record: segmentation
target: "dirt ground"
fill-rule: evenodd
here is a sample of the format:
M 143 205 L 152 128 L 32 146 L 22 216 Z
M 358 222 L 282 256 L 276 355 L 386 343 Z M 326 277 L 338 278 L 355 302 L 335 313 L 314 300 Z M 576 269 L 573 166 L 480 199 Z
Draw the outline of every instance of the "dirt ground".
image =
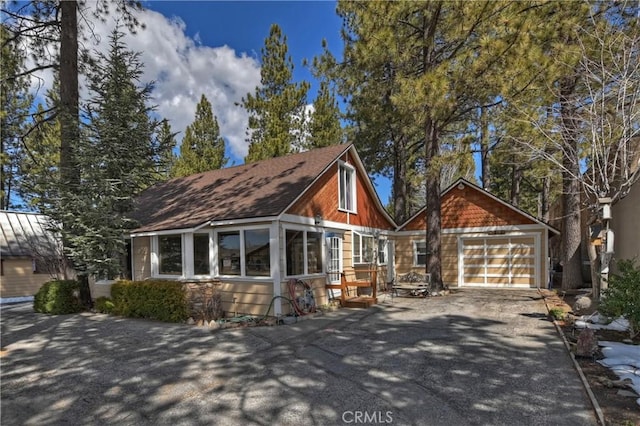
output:
M 622 390 L 633 392 L 631 388 L 621 388 L 614 383 L 620 379 L 609 369 L 599 364 L 597 360 L 603 357 L 601 353 L 592 358 L 575 357 L 580 366 L 603 413 L 607 425 L 622 426 L 640 425 L 640 407 L 636 402 L 637 397 L 632 397 L 619 394 Z M 571 346 L 576 341 L 579 331 L 574 329 L 572 307 L 577 296 L 572 294 L 561 296 L 555 291 L 544 291 L 545 300 L 549 309 L 554 308 L 561 308 L 567 313 L 566 321 L 557 321 Z M 622 341 L 629 338 L 630 334 L 608 330 L 595 330 L 598 341 Z M 640 344 L 640 337 L 635 337 L 633 344 Z M 591 310 L 597 309 L 594 306 Z

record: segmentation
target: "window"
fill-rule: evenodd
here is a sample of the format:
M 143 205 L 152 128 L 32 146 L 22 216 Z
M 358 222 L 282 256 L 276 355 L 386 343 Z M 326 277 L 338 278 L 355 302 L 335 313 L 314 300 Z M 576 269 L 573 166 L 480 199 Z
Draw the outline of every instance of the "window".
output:
M 387 240 L 379 237 L 378 242 L 378 256 L 377 260 L 379 265 L 383 265 L 387 263 Z
M 218 252 L 219 274 L 222 275 L 241 275 L 240 254 L 240 231 L 233 231 L 231 232 L 222 232 L 218 233 Z
M 163 235 L 158 237 L 158 245 L 159 251 L 158 255 L 159 261 L 159 273 L 163 275 L 182 275 L 182 235 Z
M 270 276 L 270 240 L 269 229 L 259 229 L 255 230 L 244 230 L 244 237 L 246 273 L 247 276 Z
M 426 241 L 415 241 L 414 244 L 414 266 L 426 266 L 427 249 L 426 248 Z
M 209 234 L 194 234 L 193 241 L 194 265 L 194 275 L 210 275 L 210 262 L 209 239 Z
M 355 198 L 356 189 L 355 180 L 355 170 L 346 164 L 340 164 L 339 169 L 339 209 L 351 212 L 355 212 L 356 199 Z
M 286 272 L 287 276 L 301 275 L 322 273 L 323 269 L 322 264 L 323 234 L 319 232 L 315 232 L 289 229 L 285 232 L 286 238 Z
M 374 258 L 375 249 L 374 248 L 374 237 L 370 235 L 365 235 L 353 232 L 353 264 L 372 263 Z
M 307 273 L 309 274 L 322 273 L 322 248 L 323 234 L 318 232 L 307 232 Z

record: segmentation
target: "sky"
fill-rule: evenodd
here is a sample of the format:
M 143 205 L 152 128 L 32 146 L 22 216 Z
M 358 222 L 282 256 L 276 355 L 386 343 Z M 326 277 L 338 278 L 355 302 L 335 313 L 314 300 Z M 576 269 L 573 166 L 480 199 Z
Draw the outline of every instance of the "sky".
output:
M 318 85 L 303 61 L 310 61 L 322 52 L 322 40 L 326 39 L 329 48 L 337 57 L 341 57 L 343 44 L 340 35 L 342 22 L 336 13 L 336 1 L 143 1 L 144 10 L 134 13 L 145 26 L 132 35 L 127 33 L 123 39 L 130 50 L 140 52 L 140 58 L 144 65 L 143 82 L 154 81 L 153 102 L 159 117 L 168 119 L 179 143 L 183 137 L 185 128 L 194 120 L 196 107 L 203 93 L 211 103 L 227 145 L 228 166 L 242 164 L 248 149 L 245 132 L 249 115 L 237 104 L 249 93 L 254 93 L 260 82 L 260 55 L 271 26 L 278 23 L 287 39 L 288 49 L 294 65 L 294 81 L 307 80 L 311 85 L 307 101 L 310 106 L 315 98 Z M 108 19 L 106 23 L 92 22 L 94 36 L 84 43 L 93 50 L 106 52 L 109 34 L 115 25 L 115 19 Z M 376 176 L 374 182 L 381 201 L 386 204 L 389 199 L 390 181 Z M 81 82 L 81 97 L 84 90 Z

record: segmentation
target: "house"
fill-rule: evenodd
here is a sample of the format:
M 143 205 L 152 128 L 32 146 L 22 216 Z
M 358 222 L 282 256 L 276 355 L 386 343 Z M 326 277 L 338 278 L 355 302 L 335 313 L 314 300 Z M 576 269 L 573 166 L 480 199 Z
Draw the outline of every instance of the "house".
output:
M 329 302 L 326 286 L 340 282 L 340 273 L 347 270 L 364 275 L 376 268 L 381 281 L 390 273 L 388 244 L 397 225 L 384 209 L 353 145 L 343 144 L 170 180 L 147 189 L 137 200 L 133 217 L 140 225 L 131 233 L 132 277 L 136 281 L 152 278 L 178 279 L 187 282 L 215 282 L 222 296 L 224 312 L 256 315 L 288 313 L 289 305 L 283 297 L 290 298 L 288 284 L 291 279 L 302 279 L 311 284 L 317 306 Z
M 611 208 L 612 213 L 610 223 L 610 228 L 614 231 L 615 239 L 615 249 L 613 266 L 615 271 L 616 264 L 615 261 L 618 260 L 636 259 L 636 266 L 640 266 L 640 184 L 637 180 L 631 187 L 629 193 L 622 199 L 613 204 Z
M 51 232 L 47 230 L 48 218 L 42 214 L 6 211 L 2 210 L 0 214 L 0 262 L 1 266 L 0 289 L 0 299 L 5 300 L 28 300 L 38 291 L 41 285 L 55 277 L 64 277 L 62 257 L 62 248 L 60 242 Z
M 451 287 L 546 288 L 549 282 L 549 237 L 559 233 L 557 230 L 464 179 L 460 179 L 441 193 L 441 206 L 442 228 L 441 252 L 443 283 Z M 396 272 L 400 274 L 412 271 L 424 272 L 426 261 L 426 207 L 397 228 L 395 235 L 395 260 Z

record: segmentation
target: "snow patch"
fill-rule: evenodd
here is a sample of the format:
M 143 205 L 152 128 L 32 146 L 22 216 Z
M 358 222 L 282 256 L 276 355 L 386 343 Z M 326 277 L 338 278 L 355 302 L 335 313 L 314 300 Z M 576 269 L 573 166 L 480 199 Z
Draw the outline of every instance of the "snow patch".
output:
M 630 379 L 632 382 L 631 386 L 636 393 L 640 395 L 640 346 L 616 342 L 603 341 L 598 343 L 602 348 L 601 350 L 605 358 L 597 362 L 612 370 L 621 380 Z M 636 401 L 640 406 L 640 397 Z
M 581 329 L 585 328 L 596 329 L 604 329 L 624 332 L 628 330 L 630 325 L 628 320 L 622 317 L 609 321 L 609 318 L 596 312 L 594 314 L 581 316 L 574 323 L 575 327 Z

